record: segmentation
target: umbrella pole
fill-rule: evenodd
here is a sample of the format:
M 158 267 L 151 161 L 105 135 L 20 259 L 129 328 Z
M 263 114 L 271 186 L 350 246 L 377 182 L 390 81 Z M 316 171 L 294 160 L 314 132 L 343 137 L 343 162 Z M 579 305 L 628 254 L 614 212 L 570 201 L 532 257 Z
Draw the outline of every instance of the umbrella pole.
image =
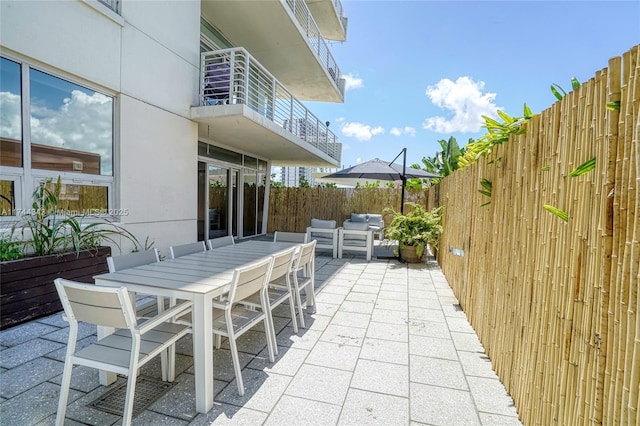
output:
M 404 201 L 405 197 L 406 177 L 406 146 L 391 162 L 390 164 L 394 163 L 397 158 L 401 155 L 403 155 L 403 166 L 401 178 L 402 183 L 401 190 L 401 203 L 400 210 L 401 214 L 404 214 Z M 401 257 L 400 252 L 399 241 L 398 244 L 398 253 L 397 260 L 401 263 L 405 263 L 405 260 Z

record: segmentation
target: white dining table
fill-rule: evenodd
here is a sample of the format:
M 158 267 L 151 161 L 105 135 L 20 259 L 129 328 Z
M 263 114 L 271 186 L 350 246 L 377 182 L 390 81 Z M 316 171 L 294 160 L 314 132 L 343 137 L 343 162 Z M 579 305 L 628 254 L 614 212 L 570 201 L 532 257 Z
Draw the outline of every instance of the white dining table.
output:
M 156 296 L 172 297 L 193 302 L 192 323 L 193 353 L 195 376 L 196 410 L 204 414 L 213 407 L 214 383 L 213 364 L 212 299 L 228 291 L 235 269 L 273 255 L 300 244 L 288 242 L 249 241 L 136 267 L 125 269 L 118 272 L 102 274 L 94 277 L 96 285 L 115 287 L 125 286 L 129 291 Z M 113 380 L 113 376 L 101 375 L 101 384 L 107 384 Z M 105 328 L 98 328 L 98 338 L 113 331 Z M 313 304 L 313 297 L 308 301 Z

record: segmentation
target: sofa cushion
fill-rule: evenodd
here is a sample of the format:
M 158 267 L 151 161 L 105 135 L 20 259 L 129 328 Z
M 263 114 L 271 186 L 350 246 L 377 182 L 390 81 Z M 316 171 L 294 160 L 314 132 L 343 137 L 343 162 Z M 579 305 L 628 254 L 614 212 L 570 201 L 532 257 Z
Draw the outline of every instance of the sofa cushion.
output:
M 314 228 L 321 228 L 332 229 L 336 228 L 336 221 L 334 220 L 323 220 L 312 218 L 311 223 L 311 227 Z
M 367 222 L 368 220 L 368 215 L 366 214 L 361 214 L 351 213 L 351 221 L 354 222 Z
M 368 230 L 369 225 L 365 222 L 361 222 L 346 220 L 343 224 L 343 228 L 346 230 L 355 230 L 364 231 Z
M 343 229 L 346 231 L 352 230 L 361 231 L 366 231 L 369 229 L 369 225 L 365 222 L 354 222 L 347 219 L 343 224 Z M 348 241 L 366 241 L 366 235 L 362 234 L 350 234 L 345 231 L 343 239 L 346 245 Z
M 381 214 L 368 214 L 368 222 L 370 226 L 372 226 L 383 227 L 384 221 L 383 223 L 383 218 Z

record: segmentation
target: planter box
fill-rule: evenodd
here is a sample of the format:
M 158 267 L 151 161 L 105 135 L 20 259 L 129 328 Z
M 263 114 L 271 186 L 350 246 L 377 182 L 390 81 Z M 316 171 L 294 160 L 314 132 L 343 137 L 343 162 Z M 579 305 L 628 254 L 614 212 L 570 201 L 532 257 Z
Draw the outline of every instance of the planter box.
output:
M 94 283 L 93 276 L 109 271 L 106 260 L 112 250 L 108 247 L 102 247 L 97 250 L 81 252 L 77 255 L 72 253 L 27 258 L 0 263 L 0 329 L 4 329 L 44 316 L 61 311 L 62 307 L 53 280 L 60 277 L 88 283 Z

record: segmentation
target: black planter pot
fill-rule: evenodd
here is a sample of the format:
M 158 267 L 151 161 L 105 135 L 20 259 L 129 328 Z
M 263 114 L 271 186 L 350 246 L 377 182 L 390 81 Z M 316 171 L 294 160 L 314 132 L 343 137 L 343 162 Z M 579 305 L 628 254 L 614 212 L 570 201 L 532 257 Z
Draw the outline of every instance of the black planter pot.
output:
M 106 260 L 112 250 L 108 247 L 101 247 L 97 250 L 83 251 L 78 254 L 71 253 L 34 257 L 0 263 L 0 329 L 4 329 L 44 316 L 60 311 L 62 307 L 53 281 L 57 278 L 65 278 L 88 283 L 94 283 L 93 276 L 109 271 Z

